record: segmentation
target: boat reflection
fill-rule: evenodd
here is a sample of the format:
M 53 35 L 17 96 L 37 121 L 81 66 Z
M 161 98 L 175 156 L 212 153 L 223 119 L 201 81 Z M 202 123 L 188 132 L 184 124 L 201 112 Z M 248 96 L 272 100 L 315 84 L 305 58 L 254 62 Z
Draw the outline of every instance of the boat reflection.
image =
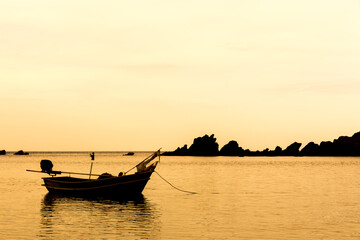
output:
M 151 239 L 158 238 L 161 228 L 159 211 L 157 210 L 155 205 L 151 203 L 142 195 L 132 199 L 120 200 L 85 198 L 71 197 L 47 193 L 42 200 L 40 213 L 41 215 L 41 225 L 39 234 L 39 238 L 46 239 L 58 237 L 63 238 L 69 237 L 79 239 L 86 237 L 91 236 L 95 239 L 103 238 L 105 235 L 110 238 L 123 237 L 141 237 L 143 239 Z

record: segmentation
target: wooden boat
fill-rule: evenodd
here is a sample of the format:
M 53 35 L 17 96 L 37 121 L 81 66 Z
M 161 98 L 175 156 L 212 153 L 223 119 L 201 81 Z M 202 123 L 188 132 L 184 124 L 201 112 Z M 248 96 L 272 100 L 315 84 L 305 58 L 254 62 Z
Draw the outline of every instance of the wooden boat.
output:
M 140 195 L 145 187 L 160 160 L 154 160 L 158 155 L 160 158 L 160 152 L 157 151 L 125 173 L 120 172 L 119 176 L 113 176 L 107 173 L 101 174 L 94 174 L 68 172 L 56 171 L 51 170 L 53 166 L 50 160 L 42 160 L 41 165 L 42 171 L 28 170 L 26 171 L 35 172 L 47 173 L 52 176 L 42 178 L 44 182 L 43 186 L 45 186 L 50 193 L 89 197 L 96 197 L 115 198 L 120 199 Z M 55 176 L 62 173 L 69 174 L 88 175 L 89 179 L 83 178 L 78 178 L 69 176 L 59 177 Z M 125 174 L 135 168 L 138 170 L 132 174 Z M 91 179 L 91 176 L 96 176 L 96 179 Z M 91 156 L 94 158 L 94 152 Z
M 132 156 L 136 153 L 132 152 L 127 152 L 129 153 L 124 154 L 124 156 Z

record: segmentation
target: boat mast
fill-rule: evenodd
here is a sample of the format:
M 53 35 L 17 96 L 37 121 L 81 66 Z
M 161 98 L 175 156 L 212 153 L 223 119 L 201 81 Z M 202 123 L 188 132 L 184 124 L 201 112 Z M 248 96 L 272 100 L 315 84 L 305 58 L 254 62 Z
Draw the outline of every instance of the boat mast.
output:
M 91 161 L 91 165 L 90 169 L 89 180 L 91 179 L 91 176 L 93 164 L 95 158 L 95 154 L 93 151 L 91 154 L 90 152 Z

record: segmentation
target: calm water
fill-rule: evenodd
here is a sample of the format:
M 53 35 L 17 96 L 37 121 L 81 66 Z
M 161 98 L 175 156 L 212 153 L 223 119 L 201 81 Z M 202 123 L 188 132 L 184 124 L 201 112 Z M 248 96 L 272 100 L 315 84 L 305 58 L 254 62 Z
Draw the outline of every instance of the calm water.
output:
M 25 169 L 40 169 L 39 164 L 41 159 L 51 159 L 54 165 L 54 170 L 88 172 L 90 167 L 90 159 L 87 153 L 34 153 L 27 156 L 16 156 L 12 155 L 0 156 L 0 239 L 233 239 L 360 239 L 360 158 L 304 157 L 300 158 L 286 157 L 263 158 L 259 157 L 209 157 L 163 157 L 157 171 L 166 179 L 179 188 L 199 193 L 195 194 L 183 193 L 172 188 L 157 175 L 153 175 L 143 193 L 143 198 L 125 202 L 106 200 L 90 200 L 78 198 L 62 198 L 49 195 L 42 185 L 41 174 L 26 172 Z M 129 169 L 149 154 L 137 153 L 133 156 L 122 156 L 122 153 L 97 153 L 93 169 L 94 173 L 108 172 L 114 174 Z

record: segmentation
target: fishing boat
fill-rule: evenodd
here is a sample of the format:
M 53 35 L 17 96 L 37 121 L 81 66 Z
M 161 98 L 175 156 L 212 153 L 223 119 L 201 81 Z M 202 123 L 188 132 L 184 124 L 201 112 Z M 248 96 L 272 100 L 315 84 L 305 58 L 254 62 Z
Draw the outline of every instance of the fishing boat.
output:
M 127 152 L 129 153 L 124 154 L 124 156 L 132 156 L 136 153 L 132 152 Z
M 46 173 L 51 176 L 42 178 L 44 182 L 43 186 L 45 186 L 50 193 L 89 197 L 123 198 L 140 195 L 145 187 L 160 160 L 155 158 L 160 156 L 160 149 L 142 161 L 125 173 L 121 171 L 118 176 L 114 176 L 108 173 L 98 174 L 91 174 L 93 160 L 91 163 L 90 173 L 80 173 L 60 171 L 52 171 L 53 165 L 50 160 L 42 160 L 40 164 L 42 171 L 30 170 L 26 171 L 35 172 Z M 81 178 L 73 177 L 70 175 L 88 175 L 88 178 Z M 136 172 L 129 174 L 127 173 L 136 168 Z M 69 174 L 69 176 L 56 176 L 62 174 Z M 94 161 L 94 152 L 90 156 Z M 97 179 L 91 178 L 93 176 L 97 177 Z

